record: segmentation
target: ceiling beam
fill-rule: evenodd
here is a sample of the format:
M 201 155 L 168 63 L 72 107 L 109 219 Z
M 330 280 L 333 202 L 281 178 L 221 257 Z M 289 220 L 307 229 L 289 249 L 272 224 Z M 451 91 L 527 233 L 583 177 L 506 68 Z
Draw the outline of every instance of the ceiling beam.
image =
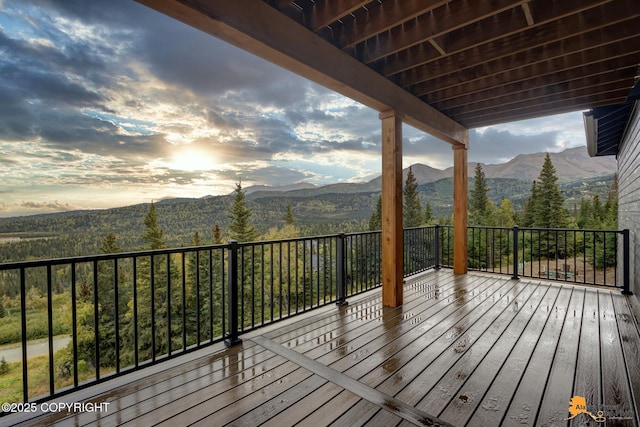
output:
M 280 10 L 285 9 L 283 8 L 287 7 L 295 1 L 293 0 L 273 0 L 271 3 L 277 8 Z
M 372 1 L 370 0 L 319 0 L 312 5 L 308 12 L 305 12 L 306 22 L 306 26 L 312 30 L 317 31 L 327 26 L 341 18 L 361 8 Z
M 433 104 L 460 97 L 471 96 L 480 91 L 507 83 L 512 83 L 548 74 L 550 81 L 556 81 L 556 73 L 576 70 L 573 76 L 595 74 L 634 62 L 640 63 L 640 35 L 636 34 L 626 39 L 601 39 L 599 32 L 595 38 L 588 37 L 590 48 L 572 53 L 564 52 L 562 46 L 554 43 L 478 65 L 461 69 L 456 72 L 434 78 L 411 87 L 411 92 L 420 97 L 427 96 L 426 102 Z M 634 25 L 625 26 L 627 33 L 634 34 Z M 592 65 L 600 63 L 596 70 L 591 71 Z M 640 25 L 640 18 L 636 24 Z
M 519 93 L 560 84 L 576 84 L 571 82 L 582 81 L 587 79 L 595 86 L 609 81 L 626 79 L 627 83 L 631 84 L 638 64 L 640 60 L 640 45 L 636 45 L 637 51 L 615 58 L 604 58 L 597 62 L 581 65 L 576 65 L 571 68 L 562 70 L 554 68 L 555 61 L 551 61 L 542 68 L 542 64 L 538 64 L 539 68 L 536 73 L 525 73 L 521 74 L 513 73 L 504 80 L 500 80 L 500 75 L 496 76 L 483 82 L 482 86 L 469 86 L 470 90 L 465 92 L 464 89 L 452 88 L 448 90 L 449 98 L 436 98 L 444 92 L 428 94 L 424 98 L 426 102 L 449 114 L 451 109 L 460 107 L 471 108 L 471 105 L 479 102 L 488 103 L 502 97 L 521 98 Z
M 598 94 L 577 98 L 566 102 L 563 98 L 555 99 L 550 99 L 549 102 L 539 105 L 534 108 L 525 107 L 517 110 L 499 107 L 495 108 L 493 112 L 481 115 L 474 116 L 470 116 L 460 121 L 470 128 L 481 127 L 496 124 L 547 116 L 564 113 L 589 109 L 598 106 L 623 103 L 631 88 L 602 94 Z
M 371 63 L 384 57 L 408 48 L 412 46 L 426 41 L 431 42 L 437 37 L 500 13 L 526 3 L 527 0 L 498 0 L 490 2 L 476 2 L 472 3 L 466 0 L 456 0 L 447 5 L 421 15 L 407 22 L 403 25 L 389 29 L 385 37 L 378 38 L 375 43 L 365 44 L 362 60 L 367 63 Z M 505 29 L 500 28 L 502 35 Z M 489 24 L 486 29 L 493 28 Z
M 337 45 L 342 48 L 349 48 L 354 46 L 358 43 L 382 33 L 397 25 L 401 24 L 430 11 L 440 6 L 447 4 L 450 0 L 389 0 L 355 18 L 336 29 L 337 37 Z
M 632 80 L 628 75 L 628 70 L 622 70 L 612 77 L 604 75 L 594 79 L 575 80 L 568 82 L 555 83 L 533 89 L 525 90 L 512 94 L 474 102 L 469 104 L 451 108 L 442 108 L 442 111 L 453 116 L 462 118 L 466 115 L 481 115 L 487 112 L 492 112 L 497 105 L 515 110 L 525 106 L 535 108 L 540 105 L 548 103 L 551 98 L 561 96 L 565 101 L 583 97 L 592 94 L 608 93 L 623 88 L 628 91 Z
M 606 22 L 602 10 L 606 9 L 601 0 L 564 0 L 558 3 L 546 0 L 543 6 L 535 9 L 536 25 L 528 28 L 524 14 L 521 10 L 510 10 L 485 20 L 451 32 L 446 37 L 446 44 L 441 47 L 451 55 L 476 50 L 495 49 L 499 46 L 505 53 L 530 48 L 535 41 L 543 44 L 558 38 L 563 38 L 594 29 L 591 23 Z M 429 63 L 440 58 L 427 49 L 420 49 L 421 45 L 417 45 L 388 58 L 375 68 L 387 77 L 404 71 L 417 72 L 430 69 Z M 611 6 L 614 10 L 613 14 L 618 13 L 617 19 L 621 19 L 622 11 L 638 9 L 627 5 L 634 0 L 617 0 Z M 503 40 L 512 40 L 518 44 L 503 43 Z
M 461 68 L 484 63 L 491 60 L 513 55 L 522 52 L 530 51 L 536 47 L 545 46 L 543 56 L 548 57 L 546 45 L 552 43 L 559 47 L 563 52 L 568 53 L 584 48 L 589 45 L 583 37 L 591 37 L 597 39 L 610 39 L 629 32 L 629 28 L 625 28 L 637 20 L 640 16 L 640 7 L 636 13 L 630 15 L 627 8 L 622 10 L 599 7 L 579 14 L 551 22 L 540 28 L 528 29 L 508 39 L 501 39 L 462 50 L 439 60 L 418 66 L 397 76 L 398 83 L 404 87 L 422 82 L 434 77 L 446 75 L 452 73 Z M 443 46 L 446 51 L 451 52 L 449 46 Z M 575 46 L 570 48 L 566 46 L 571 43 Z
M 404 114 L 405 122 L 452 144 L 468 145 L 468 130 L 456 122 L 401 88 L 299 24 L 286 17 L 276 9 L 261 0 L 139 0 L 139 2 L 256 55 L 364 104 L 380 112 L 392 109 Z

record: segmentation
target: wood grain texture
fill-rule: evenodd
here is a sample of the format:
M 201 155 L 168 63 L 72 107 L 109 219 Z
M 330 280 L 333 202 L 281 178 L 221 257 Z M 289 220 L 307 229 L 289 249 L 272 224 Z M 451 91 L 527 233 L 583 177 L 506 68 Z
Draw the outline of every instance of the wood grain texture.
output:
M 267 329 L 270 341 L 375 392 L 382 393 L 456 426 L 528 425 L 595 425 L 586 413 L 567 422 L 569 402 L 574 395 L 585 397 L 589 405 L 606 409 L 617 408 L 617 413 L 607 413 L 607 425 L 624 426 L 637 425 L 638 404 L 634 398 L 640 391 L 640 333 L 627 298 L 618 291 L 524 280 L 479 273 L 456 275 L 446 269 L 406 279 L 404 305 L 394 308 L 383 308 L 379 290 L 351 299 L 348 307 L 321 310 Z M 328 378 L 322 378 L 291 360 L 252 343 L 260 329 L 236 348 L 213 347 L 210 353 L 181 362 L 182 357 L 151 367 L 144 377 L 108 389 L 109 381 L 64 397 L 65 401 L 110 402 L 108 413 L 50 414 L 34 418 L 2 417 L 2 425 L 107 426 L 128 425 L 232 425 L 236 426 L 341 425 L 355 426 L 407 425 L 391 408 L 348 390 Z M 630 419 L 614 419 L 617 414 Z

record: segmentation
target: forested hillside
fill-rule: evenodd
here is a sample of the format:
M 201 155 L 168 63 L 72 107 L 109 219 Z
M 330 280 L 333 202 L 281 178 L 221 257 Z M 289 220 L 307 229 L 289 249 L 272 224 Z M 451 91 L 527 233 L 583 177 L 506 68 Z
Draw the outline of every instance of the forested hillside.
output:
M 125 252 L 142 248 L 143 221 L 150 204 L 140 204 L 121 208 L 93 211 L 81 211 L 0 219 L 0 238 L 21 237 L 20 241 L 0 244 L 0 262 L 41 258 L 96 254 L 105 236 L 112 231 L 117 237 L 119 245 Z M 377 193 L 329 194 L 305 198 L 289 198 L 285 193 L 248 201 L 253 213 L 253 221 L 259 233 L 264 234 L 269 228 L 284 225 L 287 204 L 291 204 L 291 210 L 302 233 L 306 235 L 326 234 L 342 231 L 354 231 L 366 229 L 366 222 L 375 204 Z M 164 231 L 168 246 L 189 246 L 197 231 L 204 243 L 211 243 L 212 231 L 216 224 L 223 230 L 223 239 L 228 221 L 227 214 L 232 202 L 232 196 L 220 196 L 201 199 L 185 199 L 161 201 L 156 204 L 159 225 Z

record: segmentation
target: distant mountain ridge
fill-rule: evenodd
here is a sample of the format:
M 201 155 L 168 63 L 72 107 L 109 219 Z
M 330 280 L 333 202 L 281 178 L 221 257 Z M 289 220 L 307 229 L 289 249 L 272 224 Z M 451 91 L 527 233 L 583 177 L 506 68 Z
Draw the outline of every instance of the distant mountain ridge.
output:
M 280 186 L 256 185 L 250 186 L 243 189 L 246 195 L 258 192 L 264 193 L 281 192 L 285 192 L 304 189 L 317 188 L 317 186 L 311 183 L 303 182 Z
M 561 183 L 569 182 L 611 174 L 617 170 L 617 160 L 611 156 L 591 158 L 585 146 L 572 148 L 556 153 L 549 153 L 552 162 L 556 170 L 556 175 Z M 532 181 L 539 176 L 546 153 L 534 153 L 532 154 L 520 154 L 509 161 L 501 164 L 481 164 L 487 178 L 509 178 Z M 477 163 L 469 163 L 469 176 L 472 177 Z M 453 176 L 453 167 L 446 170 L 449 176 Z
M 590 158 L 584 146 L 564 150 L 558 153 L 549 153 L 560 183 L 564 183 L 610 175 L 617 170 L 617 160 L 611 156 Z M 539 153 L 518 155 L 506 163 L 496 164 L 481 164 L 486 177 L 489 179 L 496 178 L 531 182 L 539 177 L 546 153 Z M 272 191 L 280 191 L 290 197 L 311 197 L 323 194 L 342 193 L 348 194 L 381 191 L 382 178 L 379 176 L 367 182 L 357 183 L 339 183 L 316 187 L 311 184 L 305 183 L 294 184 L 290 187 L 307 184 L 304 188 L 294 189 L 286 191 L 276 190 L 286 187 L 266 187 L 274 189 L 267 191 L 247 191 L 248 197 L 253 199 L 273 196 Z M 418 184 L 427 184 L 453 177 L 453 166 L 443 170 L 419 163 L 410 166 Z M 473 178 L 477 163 L 471 161 L 468 165 L 468 177 Z M 403 171 L 403 183 L 408 173 L 407 167 Z
M 84 210 L 4 218 L 0 218 L 0 237 L 21 237 L 22 241 L 0 244 L 0 262 L 28 259 L 32 257 L 48 258 L 99 253 L 104 236 L 110 231 L 117 235 L 119 246 L 126 251 L 137 250 L 145 246 L 141 238 L 144 228 L 144 220 L 149 204 L 143 203 L 124 207 L 99 210 Z M 255 225 L 262 232 L 284 224 L 287 207 L 291 207 L 296 223 L 305 235 L 320 235 L 342 232 L 360 231 L 366 228 L 381 191 L 381 179 L 379 177 L 363 183 L 340 183 L 317 187 L 304 182 L 282 187 L 255 186 L 247 196 Z M 204 242 L 210 242 L 211 231 L 217 223 L 224 232 L 228 224 L 228 211 L 233 202 L 233 194 L 196 198 L 171 198 L 159 200 L 156 204 L 159 225 L 165 232 L 166 244 L 174 247 L 191 245 L 196 231 Z M 602 201 L 606 198 L 616 169 L 616 160 L 584 157 L 578 148 L 552 155 L 567 209 L 577 210 L 582 197 L 599 194 Z M 500 165 L 483 165 L 486 175 L 490 199 L 497 204 L 506 196 L 519 209 L 530 193 L 531 182 L 539 175 L 545 153 L 522 155 Z M 452 216 L 453 182 L 451 169 L 441 170 L 415 163 L 412 169 L 417 178 L 419 195 L 423 206 L 428 200 L 435 218 L 446 218 Z M 473 188 L 474 162 L 469 167 L 469 189 Z M 407 168 L 403 172 L 406 180 Z

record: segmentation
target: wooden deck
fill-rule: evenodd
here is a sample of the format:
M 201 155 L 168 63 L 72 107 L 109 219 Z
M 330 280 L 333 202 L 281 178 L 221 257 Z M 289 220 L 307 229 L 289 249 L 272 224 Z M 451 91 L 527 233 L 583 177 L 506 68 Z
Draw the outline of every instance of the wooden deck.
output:
M 41 425 L 119 425 L 286 426 L 293 425 L 382 426 L 445 423 L 460 426 L 534 425 L 539 426 L 580 425 L 637 426 L 640 394 L 640 335 L 630 302 L 618 291 L 534 281 L 517 280 L 486 274 L 454 275 L 447 269 L 407 279 L 404 306 L 394 309 L 382 308 L 379 290 L 350 301 L 347 307 L 329 307 L 243 337 L 243 344 L 228 350 L 220 345 L 106 382 L 57 400 L 61 402 L 109 402 L 107 411 L 73 413 L 48 413 L 35 418 L 23 414 L 0 418 L 0 424 Z M 589 414 L 576 410 L 577 416 L 568 422 L 570 400 L 575 396 L 584 397 Z

